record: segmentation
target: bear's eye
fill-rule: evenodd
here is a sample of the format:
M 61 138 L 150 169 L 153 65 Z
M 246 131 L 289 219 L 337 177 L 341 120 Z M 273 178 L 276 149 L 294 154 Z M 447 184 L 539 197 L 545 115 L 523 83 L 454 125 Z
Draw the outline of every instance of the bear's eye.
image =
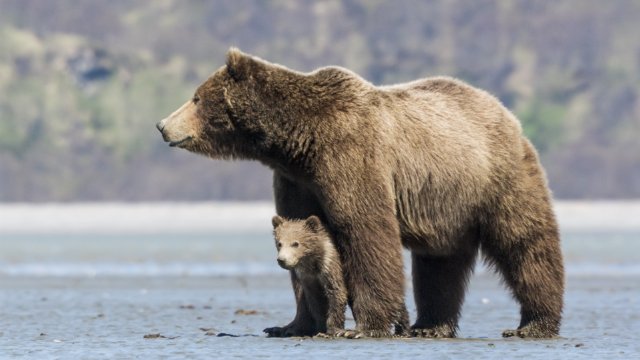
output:
M 277 249 L 280 249 L 282 245 L 279 241 L 276 245 Z
M 294 248 L 296 248 L 300 245 L 299 244 L 298 242 L 294 242 L 290 245 Z
M 196 95 L 192 98 L 192 102 L 195 104 L 197 104 L 200 100 L 200 98 Z

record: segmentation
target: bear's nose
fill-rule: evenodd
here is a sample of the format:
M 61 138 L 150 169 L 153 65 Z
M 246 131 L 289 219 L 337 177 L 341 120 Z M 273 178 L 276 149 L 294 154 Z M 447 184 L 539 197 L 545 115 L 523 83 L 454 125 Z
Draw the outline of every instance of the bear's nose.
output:
M 282 259 L 278 258 L 277 261 L 280 267 L 286 268 L 285 267 L 285 261 Z
M 156 127 L 162 134 L 164 126 L 161 120 L 160 123 L 159 121 L 156 125 Z

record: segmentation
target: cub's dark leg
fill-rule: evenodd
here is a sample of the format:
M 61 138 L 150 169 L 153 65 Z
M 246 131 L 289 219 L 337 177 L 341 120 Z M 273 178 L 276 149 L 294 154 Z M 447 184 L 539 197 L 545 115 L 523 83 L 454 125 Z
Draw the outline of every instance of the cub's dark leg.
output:
M 322 211 L 315 196 L 304 188 L 295 183 L 290 181 L 276 172 L 274 172 L 274 194 L 275 198 L 276 212 L 281 216 L 294 219 L 304 219 L 311 215 L 322 216 Z M 308 303 L 305 298 L 303 290 L 295 274 L 291 271 L 291 277 L 292 285 L 296 299 L 296 314 L 294 319 L 288 325 L 281 327 L 277 326 L 264 329 L 269 337 L 308 336 L 314 335 L 318 332 L 312 315 L 308 307 Z
M 263 331 L 267 334 L 268 337 L 281 337 L 304 336 L 312 336 L 320 332 L 317 328 L 316 323 L 309 308 L 308 302 L 305 298 L 305 294 L 302 286 L 300 282 L 293 271 L 290 271 L 292 285 L 296 301 L 296 316 L 288 325 L 265 328 Z
M 417 307 L 417 319 L 411 330 L 412 335 L 417 337 L 450 338 L 455 337 L 458 327 L 458 322 L 469 276 L 472 273 L 478 251 L 475 249 L 448 257 L 437 257 L 421 256 L 412 252 L 412 272 L 415 302 Z

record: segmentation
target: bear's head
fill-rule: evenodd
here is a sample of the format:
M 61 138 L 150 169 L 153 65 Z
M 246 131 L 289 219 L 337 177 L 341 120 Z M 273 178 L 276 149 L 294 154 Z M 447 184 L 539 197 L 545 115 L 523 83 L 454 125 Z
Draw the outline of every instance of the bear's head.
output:
M 277 262 L 282 268 L 290 270 L 299 267 L 309 266 L 313 260 L 317 260 L 323 256 L 324 252 L 324 247 L 329 240 L 328 234 L 321 221 L 317 216 L 314 215 L 304 220 L 288 220 L 278 216 L 274 216 L 272 220 L 276 248 L 278 252 Z
M 270 129 L 283 120 L 282 112 L 287 112 L 287 117 L 296 116 L 296 110 L 290 107 L 291 100 L 299 95 L 297 90 L 304 85 L 305 75 L 243 53 L 233 47 L 227 54 L 226 64 L 213 73 L 205 82 L 198 87 L 192 98 L 156 125 L 162 134 L 164 140 L 170 145 L 215 158 L 254 158 L 253 154 L 263 154 L 272 144 L 277 132 Z
M 345 69 L 334 67 L 322 68 L 310 73 L 302 73 L 251 56 L 232 48 L 227 53 L 226 65 L 222 66 L 197 88 L 193 97 L 174 112 L 156 125 L 168 145 L 182 148 L 214 158 L 234 158 L 259 160 L 269 165 L 280 159 L 301 159 L 310 151 L 309 147 L 326 137 L 317 133 L 320 129 L 335 126 L 349 126 L 342 122 L 327 120 L 350 112 L 346 109 L 359 105 L 363 110 L 370 107 L 363 95 L 368 85 L 361 78 Z M 345 133 L 345 129 L 330 130 L 332 138 Z

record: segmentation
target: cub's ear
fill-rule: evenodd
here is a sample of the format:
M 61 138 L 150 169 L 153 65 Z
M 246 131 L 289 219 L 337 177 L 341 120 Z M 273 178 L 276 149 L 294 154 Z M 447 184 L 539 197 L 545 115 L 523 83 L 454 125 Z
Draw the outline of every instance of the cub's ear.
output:
M 250 77 L 252 72 L 258 65 L 257 61 L 250 56 L 242 52 L 238 49 L 232 46 L 227 53 L 226 69 L 229 74 L 235 81 L 239 81 L 247 79 Z
M 319 217 L 315 215 L 312 215 L 305 220 L 305 226 L 312 231 L 317 232 L 318 232 L 322 230 L 322 223 Z
M 285 220 L 281 217 L 277 215 L 272 218 L 272 224 L 274 228 L 274 229 L 281 225 L 284 221 Z

